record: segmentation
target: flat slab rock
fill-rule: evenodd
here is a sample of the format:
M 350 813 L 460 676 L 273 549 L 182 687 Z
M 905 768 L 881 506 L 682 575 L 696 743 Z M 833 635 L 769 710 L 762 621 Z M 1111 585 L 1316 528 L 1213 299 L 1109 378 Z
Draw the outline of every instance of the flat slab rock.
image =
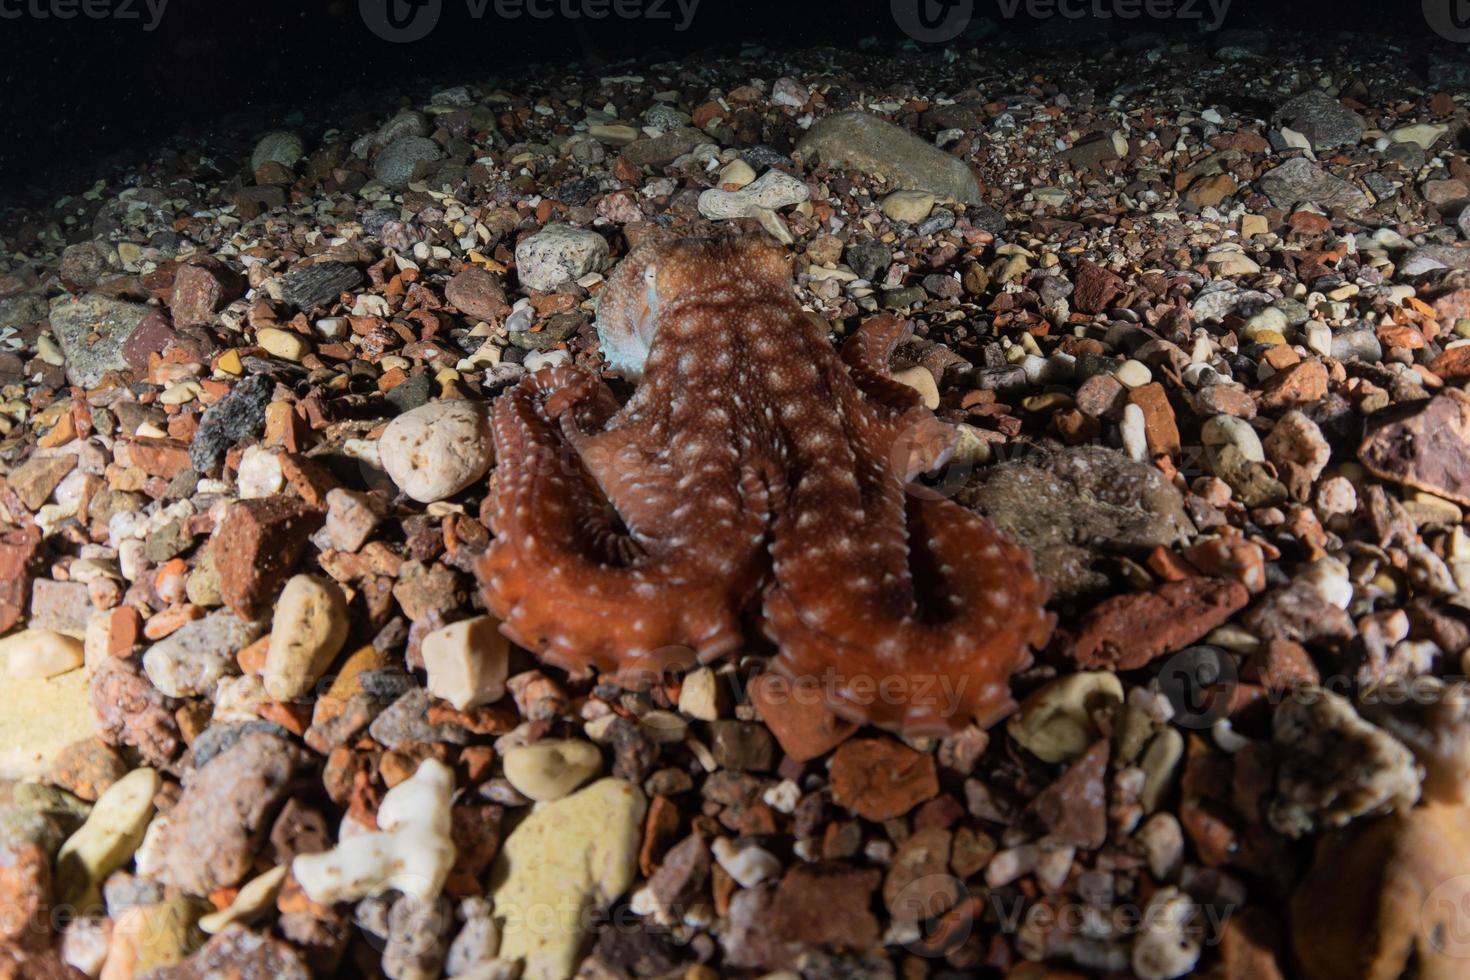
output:
M 96 386 L 107 371 L 128 371 L 129 365 L 123 354 L 123 347 L 133 332 L 152 310 L 149 306 L 93 294 L 77 297 L 60 297 L 52 302 L 50 310 L 50 327 L 64 355 L 66 376 L 71 383 L 88 388 Z
M 1470 396 L 1458 389 L 1447 388 L 1443 393 L 1409 410 L 1384 413 L 1387 417 L 1373 426 L 1359 447 L 1359 459 L 1366 468 L 1377 477 L 1441 496 L 1470 507 Z
M 363 282 L 363 276 L 357 268 L 345 263 L 328 261 L 317 263 L 288 273 L 281 282 L 283 299 L 300 309 L 307 312 L 317 307 L 326 306 L 335 301 L 342 292 L 354 289 Z
M 976 178 L 961 160 L 885 120 L 862 112 L 844 112 L 820 118 L 804 135 L 796 149 L 810 161 L 814 160 L 830 167 L 851 169 L 882 178 L 899 189 L 928 191 L 940 199 L 979 204 L 982 200 Z
M 1083 667 L 1113 667 L 1119 670 L 1138 669 L 1158 657 L 1188 647 L 1249 603 L 1249 592 L 1237 581 L 1200 577 L 1165 583 L 1153 589 L 1110 598 L 1093 609 L 1075 632 L 1061 635 L 1062 652 Z
M 1052 584 L 1054 596 L 1065 597 L 1102 589 L 1108 579 L 1092 567 L 1099 557 L 1109 553 L 1144 552 L 1156 546 L 1172 546 L 1194 531 L 1181 494 L 1153 467 L 1135 462 L 1118 451 L 1100 447 L 1080 447 L 1045 456 L 1015 460 L 986 468 L 977 485 L 962 490 L 957 499 L 985 514 L 1005 533 L 1034 552 L 1038 572 Z

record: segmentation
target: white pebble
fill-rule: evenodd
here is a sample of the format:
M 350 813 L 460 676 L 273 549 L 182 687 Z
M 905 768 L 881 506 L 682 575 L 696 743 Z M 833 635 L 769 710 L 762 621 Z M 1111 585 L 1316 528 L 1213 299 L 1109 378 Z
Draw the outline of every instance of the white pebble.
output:
M 280 493 L 284 487 L 284 478 L 278 454 L 257 445 L 247 447 L 242 455 L 237 478 L 238 496 L 242 499 L 264 498 Z
M 1201 439 L 1207 449 L 1216 449 L 1231 445 L 1241 452 L 1242 456 L 1250 462 L 1265 462 L 1265 452 L 1259 436 L 1247 421 L 1239 418 L 1222 414 L 1211 417 L 1201 426 Z
M 83 663 L 83 643 L 76 638 L 47 629 L 27 629 L 0 640 L 0 666 L 5 676 L 15 679 L 46 678 L 71 671 Z
M 457 399 L 430 402 L 401 415 L 388 424 L 379 440 L 379 454 L 382 465 L 399 489 L 416 501 L 429 503 L 453 496 L 484 476 L 493 461 L 492 439 L 485 408 L 478 403 Z
M 1134 359 L 1127 359 L 1115 370 L 1114 377 L 1127 388 L 1136 388 L 1148 384 L 1152 381 L 1152 374 L 1149 368 L 1141 362 Z
M 428 675 L 428 689 L 431 694 L 446 701 L 460 711 L 499 700 L 504 694 L 508 669 L 509 643 L 500 632 L 498 621 L 488 615 L 450 624 L 425 636 L 420 649 Z
M 1147 458 L 1146 419 L 1141 407 L 1135 404 L 1129 404 L 1125 406 L 1120 428 L 1124 449 L 1130 458 L 1138 462 L 1144 462 Z
M 742 887 L 752 887 L 778 874 L 781 869 L 781 863 L 773 854 L 754 844 L 739 846 L 730 838 L 720 837 L 713 842 L 711 849 L 713 855 L 723 869 Z

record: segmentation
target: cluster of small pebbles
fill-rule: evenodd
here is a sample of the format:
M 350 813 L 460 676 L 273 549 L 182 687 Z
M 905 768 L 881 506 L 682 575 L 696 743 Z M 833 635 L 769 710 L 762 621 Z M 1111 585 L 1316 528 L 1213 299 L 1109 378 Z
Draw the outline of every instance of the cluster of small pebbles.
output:
M 573 65 L 414 95 L 312 124 L 174 144 L 41 210 L 0 215 L 0 911 L 0 977 L 189 980 L 209 977 L 780 978 L 1336 978 L 1462 975 L 1470 858 L 1470 707 L 1462 686 L 1470 650 L 1470 244 L 1470 61 L 1368 37 L 1140 34 L 1077 45 L 1060 20 L 1027 47 L 996 39 L 863 52 L 735 50 L 602 72 Z M 761 645 L 639 691 L 566 676 L 504 640 L 478 598 L 473 565 L 491 536 L 482 511 L 494 462 L 486 406 L 527 372 L 558 363 L 602 368 L 592 317 L 609 269 L 645 236 L 768 233 L 789 246 L 800 300 L 841 338 L 869 315 L 895 311 L 915 324 L 893 367 L 960 435 L 954 461 L 926 479 L 1027 545 L 1051 583 L 1057 635 L 1013 685 L 1020 708 L 995 727 L 918 740 L 851 726 L 763 670 L 773 651 Z

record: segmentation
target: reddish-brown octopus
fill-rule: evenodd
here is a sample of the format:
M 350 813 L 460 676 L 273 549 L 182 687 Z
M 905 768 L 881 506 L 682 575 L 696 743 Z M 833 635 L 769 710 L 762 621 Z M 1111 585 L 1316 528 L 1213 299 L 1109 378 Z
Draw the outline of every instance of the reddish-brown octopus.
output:
M 788 258 L 767 238 L 667 241 L 634 250 L 612 275 L 599 302 L 597 329 L 609 367 L 640 383 L 625 407 L 597 377 L 568 365 L 535 371 L 498 399 L 492 412 L 496 454 L 491 521 L 496 536 L 478 569 L 488 604 L 512 640 L 580 676 L 594 668 L 628 684 L 721 656 L 741 646 L 751 618 L 777 650 L 774 667 L 844 717 L 912 734 L 947 733 L 973 721 L 989 724 L 1011 710 L 1008 677 L 1031 662 L 1029 647 L 1045 642 L 1053 621 L 1042 608 L 1047 592 L 1023 549 L 1003 538 L 986 519 L 910 481 L 948 458 L 949 429 L 922 406 L 915 391 L 889 378 L 888 357 L 909 327 L 898 318 L 875 317 L 835 351 L 825 323 L 802 310 L 794 295 Z

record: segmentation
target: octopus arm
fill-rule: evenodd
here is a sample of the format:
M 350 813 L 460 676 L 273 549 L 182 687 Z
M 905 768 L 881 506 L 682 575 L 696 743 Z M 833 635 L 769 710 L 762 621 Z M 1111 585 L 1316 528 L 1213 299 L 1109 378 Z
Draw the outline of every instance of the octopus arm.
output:
M 477 569 L 489 608 L 502 620 L 502 631 L 511 639 L 577 676 L 595 668 L 630 686 L 644 686 L 664 670 L 690 665 L 699 657 L 725 652 L 738 641 L 740 608 L 746 599 L 732 592 L 728 581 L 702 574 L 685 550 L 642 545 L 628 528 L 577 449 L 595 445 L 595 438 L 567 420 L 597 418 L 597 390 L 579 370 L 563 368 L 531 374 L 496 401 L 492 422 L 499 459 L 517 459 L 517 466 L 497 469 L 490 523 L 496 535 Z
M 852 720 L 915 735 L 944 735 L 977 721 L 988 726 L 1014 709 L 1007 678 L 1031 663 L 1030 649 L 1046 643 L 1054 621 L 1044 610 L 1047 587 L 1033 572 L 1026 552 L 1003 537 L 988 521 L 946 499 L 915 493 L 905 499 L 910 586 L 900 580 L 884 583 L 881 563 L 853 561 L 844 565 L 826 560 L 832 550 L 819 542 L 796 542 L 763 606 L 763 629 L 780 648 L 774 669 L 824 691 L 831 709 Z M 904 600 L 896 605 L 866 593 L 896 590 Z

